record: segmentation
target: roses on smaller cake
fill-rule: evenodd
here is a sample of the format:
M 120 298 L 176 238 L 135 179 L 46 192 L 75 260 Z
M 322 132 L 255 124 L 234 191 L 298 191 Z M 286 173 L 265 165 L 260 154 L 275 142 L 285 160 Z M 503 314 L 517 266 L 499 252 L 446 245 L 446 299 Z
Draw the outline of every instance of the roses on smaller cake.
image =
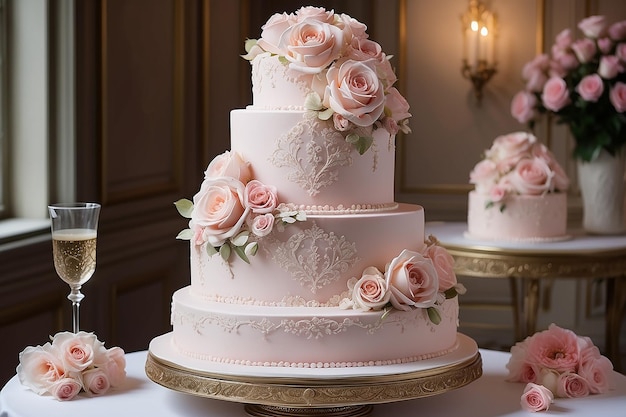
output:
M 547 410 L 553 398 L 573 398 L 586 396 L 592 394 L 599 394 L 607 392 L 609 388 L 609 374 L 614 369 L 609 359 L 600 354 L 599 350 L 588 337 L 582 337 L 567 329 L 551 324 L 547 330 L 538 332 L 522 341 L 515 344 L 511 349 L 511 357 L 506 366 L 509 372 L 507 380 L 513 382 L 523 382 L 528 384 L 521 398 L 522 407 L 531 411 Z
M 188 228 L 180 232 L 176 238 L 183 240 L 190 240 L 197 246 L 205 245 L 207 253 L 211 255 L 219 253 L 225 261 L 229 260 L 231 253 L 235 252 L 240 258 L 249 263 L 249 256 L 255 255 L 258 248 L 258 239 L 268 235 L 275 226 L 280 228 L 287 224 L 307 219 L 304 212 L 289 210 L 279 203 L 276 187 L 264 184 L 253 178 L 250 166 L 237 152 L 227 151 L 213 158 L 206 170 L 204 181 L 192 201 L 185 199 L 178 200 L 175 205 L 179 213 L 184 217 L 190 219 Z
M 367 267 L 363 272 L 360 278 L 353 277 L 348 282 L 350 296 L 342 300 L 340 306 L 345 309 L 374 310 L 383 310 L 387 313 L 393 308 L 398 310 L 407 311 L 420 308 L 427 312 L 429 319 L 436 325 L 442 320 L 437 308 L 447 299 L 465 293 L 465 287 L 457 282 L 453 267 L 454 260 L 447 250 L 439 245 L 436 239 L 431 236 L 425 244 L 423 250 L 419 252 L 405 249 L 387 264 L 384 273 L 374 266 Z
M 331 126 L 343 134 L 345 140 L 354 145 L 360 154 L 365 153 L 373 143 L 373 131 L 380 128 L 385 129 L 390 136 L 400 132 L 409 133 L 408 120 L 411 116 L 408 103 L 393 86 L 397 78 L 387 56 L 379 44 L 369 39 L 365 25 L 345 14 L 337 14 L 322 7 L 303 7 L 291 14 L 274 14 L 262 28 L 261 37 L 257 40 L 248 40 L 245 46 L 247 54 L 243 57 L 250 60 L 264 54 L 278 55 L 290 69 L 306 74 L 314 74 L 310 92 L 303 106 L 319 119 L 332 122 Z
M 550 150 L 538 141 L 536 137 L 530 133 L 524 132 L 517 132 L 497 137 L 494 141 L 492 147 L 485 152 L 485 157 L 473 169 L 470 173 L 470 183 L 474 184 L 476 192 L 488 196 L 486 209 L 497 203 L 503 211 L 506 206 L 507 198 L 512 195 L 521 195 L 538 196 L 554 192 L 565 192 L 569 187 L 569 179 Z
M 27 387 L 39 395 L 50 394 L 56 399 L 62 401 L 71 400 L 83 390 L 89 395 L 101 395 L 105 393 L 112 387 L 117 387 L 122 384 L 126 376 L 124 351 L 117 346 L 106 350 L 104 343 L 100 342 L 94 334 L 80 331 L 79 333 L 61 332 L 51 337 L 51 341 L 41 346 L 30 346 L 24 349 L 19 355 L 19 364 L 16 369 L 18 378 L 21 384 Z

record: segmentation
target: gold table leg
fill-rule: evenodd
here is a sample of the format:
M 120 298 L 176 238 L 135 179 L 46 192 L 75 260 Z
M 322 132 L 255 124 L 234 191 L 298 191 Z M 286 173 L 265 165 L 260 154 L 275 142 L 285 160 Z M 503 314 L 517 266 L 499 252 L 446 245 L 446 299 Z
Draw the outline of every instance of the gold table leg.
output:
M 620 332 L 626 304 L 626 285 L 624 282 L 624 277 L 617 277 L 612 279 L 607 279 L 607 294 L 606 317 L 605 340 L 606 348 L 606 355 L 612 362 L 616 371 L 621 372 L 621 358 L 619 346 Z

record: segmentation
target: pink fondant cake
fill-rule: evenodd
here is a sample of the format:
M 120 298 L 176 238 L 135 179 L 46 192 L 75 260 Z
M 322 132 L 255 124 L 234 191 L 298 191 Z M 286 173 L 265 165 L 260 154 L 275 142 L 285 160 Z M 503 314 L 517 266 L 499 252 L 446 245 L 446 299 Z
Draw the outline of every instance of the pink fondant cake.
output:
M 208 361 L 255 366 L 304 367 L 372 366 L 414 361 L 446 354 L 457 348 L 458 294 L 464 290 L 453 273 L 451 256 L 432 238 L 424 237 L 424 210 L 421 206 L 393 202 L 395 133 L 408 130 L 408 104 L 393 86 L 396 77 L 379 45 L 368 39 L 365 26 L 354 19 L 321 8 L 305 7 L 292 14 L 276 14 L 266 23 L 259 41 L 249 41 L 246 47 L 252 65 L 253 105 L 231 113 L 231 150 L 217 156 L 208 166 L 202 185 L 192 201 L 180 200 L 176 205 L 182 215 L 190 218 L 189 227 L 178 236 L 191 242 L 191 285 L 175 292 L 172 304 L 172 347 L 182 355 Z
M 475 184 L 475 189 L 469 193 L 468 212 L 468 236 L 472 238 L 497 241 L 527 241 L 558 240 L 566 237 L 567 217 L 567 191 L 569 180 L 550 151 L 531 134 L 524 132 L 517 132 L 496 138 L 491 148 L 486 151 L 485 158 L 476 165 L 470 174 L 470 182 Z

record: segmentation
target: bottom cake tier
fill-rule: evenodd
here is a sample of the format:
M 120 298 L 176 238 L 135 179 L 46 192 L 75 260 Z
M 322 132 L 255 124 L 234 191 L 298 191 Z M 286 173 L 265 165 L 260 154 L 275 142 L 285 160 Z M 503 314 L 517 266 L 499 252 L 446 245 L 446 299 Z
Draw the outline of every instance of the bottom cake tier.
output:
M 386 313 L 379 311 L 346 310 L 336 307 L 279 307 L 227 304 L 207 301 L 193 295 L 188 286 L 174 293 L 172 305 L 172 346 L 180 355 L 209 362 L 265 367 L 300 368 L 338 368 L 385 365 L 415 362 L 448 354 L 457 348 L 458 298 L 447 299 L 439 308 L 440 323 L 432 324 L 425 309 L 415 309 L 408 311 L 391 310 Z

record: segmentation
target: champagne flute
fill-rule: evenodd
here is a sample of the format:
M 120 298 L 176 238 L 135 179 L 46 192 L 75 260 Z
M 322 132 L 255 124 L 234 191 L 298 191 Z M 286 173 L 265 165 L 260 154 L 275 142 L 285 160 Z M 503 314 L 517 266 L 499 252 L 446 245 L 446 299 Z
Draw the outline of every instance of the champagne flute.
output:
M 96 203 L 62 203 L 48 206 L 51 220 L 53 255 L 55 269 L 60 278 L 70 286 L 71 291 L 67 298 L 72 302 L 72 322 L 74 334 L 79 332 L 79 311 L 80 303 L 84 296 L 80 291 L 83 284 L 89 280 L 95 271 L 96 263 L 96 248 L 98 219 L 101 206 Z

